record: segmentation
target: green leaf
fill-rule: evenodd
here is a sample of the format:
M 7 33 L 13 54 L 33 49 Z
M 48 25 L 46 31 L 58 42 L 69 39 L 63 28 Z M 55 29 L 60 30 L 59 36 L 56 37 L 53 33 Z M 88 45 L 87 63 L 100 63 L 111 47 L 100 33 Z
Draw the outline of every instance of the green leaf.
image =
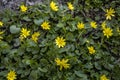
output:
M 61 22 L 57 24 L 57 27 L 61 28 L 64 27 L 64 24 Z
M 7 73 L 7 71 L 1 71 L 0 74 L 0 76 L 4 76 L 3 75 L 5 76 Z
M 40 25 L 43 21 L 43 19 L 34 19 L 34 23 L 37 25 Z
M 83 72 L 79 71 L 75 71 L 75 74 L 79 77 L 83 79 L 81 80 L 88 80 L 87 77 Z
M 21 61 L 27 65 L 30 65 L 31 64 L 31 60 L 27 59 L 24 59 Z
M 29 47 L 36 47 L 37 45 L 35 42 L 30 39 L 27 39 L 26 42 Z
M 20 30 L 20 28 L 17 28 L 16 25 L 12 25 L 11 27 L 10 25 L 10 32 L 14 34 L 19 32 Z
M 93 68 L 93 64 L 90 62 L 87 63 L 83 66 L 88 69 L 92 69 Z
M 24 16 L 23 19 L 23 20 L 27 21 L 31 21 L 30 17 L 29 19 L 28 16 Z
M 38 72 L 34 70 L 32 70 L 29 77 L 29 80 L 38 80 Z
M 40 68 L 39 66 L 38 70 L 40 70 L 42 72 L 46 73 L 48 70 L 45 68 Z
M 74 37 L 72 33 L 70 32 L 69 31 L 66 35 L 66 40 L 74 41 Z
M 95 62 L 94 64 L 96 69 L 101 70 L 101 67 L 98 62 Z
M 20 44 L 20 40 L 21 39 L 18 38 L 14 39 L 14 45 L 13 43 L 14 47 L 18 47 Z

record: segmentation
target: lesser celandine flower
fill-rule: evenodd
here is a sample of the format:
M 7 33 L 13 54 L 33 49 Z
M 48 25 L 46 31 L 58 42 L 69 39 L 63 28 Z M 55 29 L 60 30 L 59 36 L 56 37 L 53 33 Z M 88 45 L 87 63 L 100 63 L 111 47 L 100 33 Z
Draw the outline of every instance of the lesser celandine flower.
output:
M 32 38 L 31 39 L 35 42 L 39 41 L 38 40 L 39 35 L 40 37 L 40 33 L 38 32 L 34 32 L 34 34 L 32 34 Z
M 64 69 L 62 68 L 66 69 L 70 67 L 70 64 L 66 63 L 70 60 L 66 59 L 63 59 L 61 60 L 58 58 L 56 58 L 55 61 L 58 67 L 59 66 L 60 66 L 60 70 Z
M 10 71 L 7 75 L 7 80 L 15 80 L 17 75 L 16 76 L 16 72 L 14 71 Z
M 102 25 L 102 29 L 105 29 L 106 27 L 106 21 L 102 22 L 101 27 Z
M 100 80 L 110 80 L 105 76 L 107 75 L 102 75 L 100 78 Z
M 84 23 L 81 22 L 81 24 L 79 21 L 77 25 L 78 29 L 83 29 L 84 27 Z
M 68 9 L 73 10 L 74 10 L 74 6 L 70 3 L 72 2 L 68 2 L 67 5 L 68 5 Z
M 2 27 L 3 26 L 3 22 L 1 20 L 0 22 L 0 27 Z
M 92 46 L 88 47 L 88 49 L 90 54 L 94 54 L 95 52 L 95 50 L 93 46 Z
M 43 29 L 47 30 L 51 29 L 50 28 L 49 22 L 46 21 L 42 23 L 41 26 Z
M 27 28 L 22 28 L 21 31 L 20 39 L 23 40 L 23 39 L 28 37 L 30 34 L 30 30 L 25 29 Z
M 26 12 L 28 8 L 24 5 L 22 5 L 20 6 L 21 12 Z
M 57 37 L 55 40 L 56 44 L 59 48 L 62 47 L 64 47 L 66 44 L 65 39 L 62 38 L 64 37 Z
M 97 25 L 95 21 L 91 21 L 93 22 L 90 22 L 91 27 L 95 29 L 96 27 L 97 29 Z
M 113 35 L 112 31 L 114 31 L 112 29 L 108 27 L 109 28 L 104 28 L 103 33 L 104 33 L 104 37 L 105 36 L 108 38 Z
M 115 13 L 114 9 L 111 8 L 106 10 L 106 14 L 105 15 L 107 20 L 111 20 L 111 17 L 116 15 L 113 14 Z
M 54 11 L 58 11 L 58 7 L 55 2 L 51 1 L 50 6 L 50 8 Z

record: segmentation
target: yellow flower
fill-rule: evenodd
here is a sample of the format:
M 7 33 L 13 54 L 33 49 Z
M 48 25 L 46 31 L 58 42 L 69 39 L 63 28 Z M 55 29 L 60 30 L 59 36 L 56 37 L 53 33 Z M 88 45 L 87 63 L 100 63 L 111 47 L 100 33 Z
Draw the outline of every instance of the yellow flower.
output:
M 104 29 L 106 28 L 106 22 L 105 21 L 103 22 L 102 23 L 101 25 L 103 30 Z
M 50 4 L 50 8 L 54 11 L 58 11 L 58 7 L 55 2 L 52 1 Z
M 90 22 L 91 27 L 95 29 L 96 27 L 97 29 L 97 25 L 96 22 L 92 21 L 93 22 Z
M 84 23 L 81 22 L 81 24 L 79 21 L 77 25 L 78 29 L 83 29 L 84 27 Z
M 30 34 L 30 30 L 25 29 L 27 28 L 22 28 L 21 31 L 20 39 L 23 40 L 23 39 L 28 37 Z
M 2 27 L 3 26 L 3 22 L 1 20 L 0 22 L 0 27 Z
M 49 30 L 50 28 L 49 22 L 46 22 L 46 21 L 42 23 L 41 27 L 46 30 Z
M 15 80 L 17 75 L 16 76 L 16 72 L 14 71 L 10 71 L 7 75 L 7 79 L 10 80 Z
M 107 20 L 111 20 L 111 16 L 115 16 L 114 13 L 115 13 L 114 9 L 111 8 L 106 10 L 106 14 L 105 15 Z
M 113 35 L 112 30 L 111 28 L 110 30 L 109 26 L 107 29 L 106 27 L 103 31 L 105 37 L 106 36 L 108 38 Z
M 3 37 L 1 36 L 4 32 L 5 31 L 0 31 L 0 42 L 2 38 L 3 40 Z
M 72 2 L 68 2 L 67 4 L 69 9 L 72 10 L 74 10 L 74 6 L 70 3 Z
M 64 37 L 57 37 L 55 40 L 56 44 L 59 48 L 62 47 L 64 47 L 66 44 L 65 39 L 62 38 Z
M 103 74 L 100 78 L 100 80 L 110 80 L 104 75 Z
M 24 5 L 21 5 L 20 8 L 22 12 L 26 12 L 28 8 Z
M 56 58 L 55 61 L 58 67 L 59 66 L 60 66 L 60 70 L 64 69 L 62 68 L 66 69 L 70 67 L 70 64 L 66 63 L 70 60 L 66 59 L 67 60 L 63 59 L 61 60 L 58 58 Z
M 31 39 L 35 42 L 37 42 L 38 38 L 40 35 L 40 33 L 39 32 L 35 32 L 32 36 L 32 38 Z
M 92 46 L 88 47 L 88 49 L 90 54 L 94 54 L 95 52 L 95 50 L 93 46 Z

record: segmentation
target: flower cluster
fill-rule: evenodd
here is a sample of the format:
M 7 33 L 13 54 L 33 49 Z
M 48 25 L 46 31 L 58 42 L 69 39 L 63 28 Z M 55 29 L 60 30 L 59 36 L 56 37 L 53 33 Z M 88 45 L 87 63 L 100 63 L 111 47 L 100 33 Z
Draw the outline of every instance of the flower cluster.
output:
M 90 22 L 91 27 L 95 29 L 96 27 L 97 29 L 97 25 L 96 22 L 92 21 L 93 22 Z
M 90 54 L 94 54 L 95 52 L 95 50 L 93 46 L 92 46 L 88 47 L 88 49 Z
M 112 18 L 110 17 L 115 16 L 114 13 L 115 13 L 114 9 L 111 8 L 106 10 L 106 14 L 105 15 L 107 20 L 111 20 Z
M 111 30 L 108 26 L 108 28 L 104 28 L 103 33 L 104 33 L 104 37 L 105 36 L 108 38 L 113 35 L 112 30 L 112 28 Z
M 62 47 L 64 47 L 66 43 L 64 38 L 63 40 L 63 37 L 57 37 L 55 40 L 56 44 L 59 48 Z
M 56 58 L 55 61 L 58 66 L 60 66 L 60 70 L 62 70 L 64 67 L 66 69 L 70 67 L 70 64 L 66 63 L 70 60 L 66 59 L 64 59 L 60 60 L 59 58 Z
M 104 20 L 99 22 L 96 20 L 85 20 L 77 16 L 76 18 L 76 15 L 78 14 L 74 14 L 75 10 L 77 10 L 75 4 L 71 2 L 67 2 L 65 7 L 61 6 L 52 0 L 49 4 L 49 7 L 46 7 L 43 4 L 42 8 L 39 8 L 32 11 L 31 7 L 28 7 L 24 5 L 22 5 L 21 4 L 19 13 L 23 13 L 18 17 L 23 17 L 21 18 L 20 18 L 20 22 L 18 21 L 14 21 L 17 22 L 13 24 L 18 25 L 12 30 L 18 30 L 15 28 L 17 28 L 21 29 L 19 31 L 14 33 L 10 33 L 10 34 L 15 35 L 16 35 L 14 41 L 9 41 L 8 44 L 14 43 L 14 46 L 10 46 L 10 50 L 7 51 L 10 51 L 18 43 L 20 47 L 19 51 L 23 48 L 26 50 L 22 51 L 17 53 L 17 49 L 13 50 L 10 54 L 12 54 L 9 59 L 11 59 L 13 55 L 18 55 L 20 54 L 23 59 L 22 61 L 25 66 L 29 63 L 31 68 L 31 64 L 33 65 L 35 64 L 38 68 L 39 58 L 41 63 L 43 62 L 44 66 L 40 66 L 39 70 L 44 73 L 48 70 L 41 67 L 47 66 L 47 68 L 52 67 L 50 66 L 56 64 L 59 68 L 58 72 L 62 72 L 63 69 L 74 68 L 73 66 L 79 64 L 74 72 L 76 74 L 72 77 L 74 77 L 77 75 L 81 77 L 82 72 L 77 72 L 78 68 L 80 70 L 83 65 L 86 69 L 86 67 L 97 67 L 98 64 L 95 63 L 91 65 L 91 62 L 90 65 L 85 62 L 90 60 L 88 59 L 93 59 L 95 60 L 99 58 L 98 55 L 102 56 L 98 50 L 99 49 L 103 49 L 100 47 L 107 47 L 103 45 L 103 39 L 109 40 L 113 38 L 114 38 L 114 30 L 113 25 L 109 24 L 108 24 L 111 19 L 112 22 L 112 19 L 115 15 L 115 11 L 113 8 L 107 9 L 105 10 L 105 14 L 103 18 Z M 4 31 L 2 31 L 2 30 L 6 24 L 4 24 L 8 21 L 6 19 L 0 21 L 0 25 L 1 31 L 0 29 L 0 42 L 4 41 L 4 36 L 9 35 Z M 9 80 L 13 80 L 17 79 L 17 76 L 15 71 L 10 71 L 7 75 L 7 79 Z M 100 77 L 101 73 L 98 73 L 99 77 L 97 76 L 100 80 L 109 80 L 106 76 L 105 74 L 101 76 Z M 31 43 L 26 45 L 23 47 L 20 46 L 27 43 L 23 42 L 25 41 L 31 41 Z M 40 58 L 48 58 L 49 56 L 53 56 L 48 59 L 52 61 L 48 61 Z M 28 52 L 33 54 L 31 54 L 26 56 L 26 54 L 21 54 L 23 52 Z M 41 9 L 47 8 L 48 11 L 43 13 Z M 120 35 L 120 30 L 118 26 L 117 26 L 116 30 Z M 34 49 L 30 49 L 32 48 L 27 46 L 29 45 L 33 45 L 34 44 L 38 46 L 31 47 Z M 9 24 L 13 25 L 12 20 L 13 19 L 10 19 Z M 32 72 L 30 73 L 31 72 L 25 74 L 30 74 L 30 77 L 33 76 Z M 10 37 L 11 39 L 11 36 L 6 36 L 5 40 L 9 38 Z M 7 30 L 11 32 L 11 27 Z M 56 69 L 56 67 L 54 66 L 55 69 L 50 69 L 51 71 Z M 48 64 L 46 63 L 52 63 L 51 65 L 46 65 Z M 25 15 L 29 12 L 29 16 Z M 44 54 L 46 55 L 44 56 L 40 56 Z M 73 73 L 68 73 L 70 74 L 65 74 L 68 75 Z M 41 38 L 41 35 L 43 39 L 39 39 Z M 61 54 L 61 53 L 65 53 L 66 54 Z M 3 48 L 7 46 L 5 44 L 5 46 Z M 41 13 L 42 15 L 42 17 L 41 18 Z M 25 24 L 23 23 L 28 22 Z M 37 50 L 38 48 L 38 51 L 34 51 Z M 98 47 L 95 46 L 98 45 Z M 62 19 L 64 18 L 65 20 Z M 23 24 L 21 25 L 18 24 Z M 78 59 L 81 58 L 80 60 Z M 83 59 L 85 58 L 86 60 Z M 30 60 L 27 59 L 32 59 Z M 38 64 L 37 62 L 38 59 Z M 23 62 L 26 61 L 25 63 Z
M 70 3 L 72 2 L 68 2 L 67 4 L 69 9 L 72 10 L 74 10 L 74 8 L 72 4 Z
M 52 1 L 50 4 L 50 8 L 54 11 L 58 11 L 58 7 L 55 2 Z
M 7 75 L 7 80 L 14 80 L 18 78 L 15 76 L 17 76 L 15 71 L 10 71 Z
M 21 12 L 26 12 L 28 8 L 24 5 L 22 5 L 20 6 Z
M 84 29 L 85 26 L 84 23 L 81 22 L 81 24 L 79 21 L 77 25 L 78 29 Z
M 41 26 L 42 28 L 46 30 L 50 30 L 50 27 L 49 22 L 46 21 L 42 23 Z
M 25 29 L 27 28 L 22 28 L 21 31 L 20 39 L 21 41 L 26 38 L 30 35 L 30 30 Z
M 107 75 L 102 75 L 100 78 L 100 80 L 110 80 L 105 76 Z
M 50 6 L 50 8 L 54 11 L 58 11 L 59 10 L 58 7 L 55 2 L 51 1 Z M 68 2 L 67 5 L 69 10 L 74 10 L 74 7 L 71 2 Z
M 37 43 L 38 39 L 38 38 L 40 35 L 40 33 L 38 32 L 34 32 L 34 34 L 32 34 L 32 38 L 31 39 L 35 42 Z

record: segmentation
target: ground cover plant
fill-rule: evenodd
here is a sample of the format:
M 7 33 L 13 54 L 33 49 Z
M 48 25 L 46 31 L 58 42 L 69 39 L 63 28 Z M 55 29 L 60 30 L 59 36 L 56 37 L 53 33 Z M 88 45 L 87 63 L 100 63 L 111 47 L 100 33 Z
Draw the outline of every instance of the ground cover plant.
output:
M 120 9 L 119 5 L 120 1 L 118 0 L 114 1 L 104 0 L 69 0 L 64 1 L 50 0 L 46 0 L 41 3 L 35 5 L 29 6 L 22 3 L 16 11 L 11 10 L 7 9 L 1 12 L 0 13 L 0 80 L 120 80 L 120 53 L 119 55 L 120 49 Z

